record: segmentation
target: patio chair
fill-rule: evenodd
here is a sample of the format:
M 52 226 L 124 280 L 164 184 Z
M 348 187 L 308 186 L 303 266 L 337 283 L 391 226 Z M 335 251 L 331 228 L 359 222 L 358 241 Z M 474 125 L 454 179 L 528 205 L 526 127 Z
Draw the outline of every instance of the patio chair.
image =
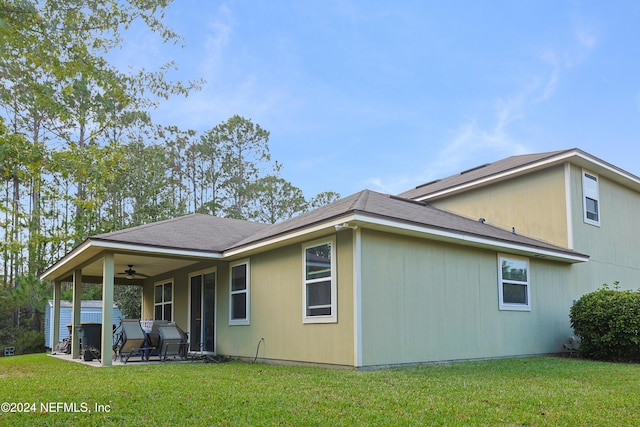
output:
M 148 343 L 153 349 L 149 351 L 149 356 L 161 356 L 161 351 L 160 353 L 161 345 L 161 339 L 159 329 L 160 326 L 169 324 L 169 321 L 165 320 L 154 320 L 151 324 L 150 328 L 147 329 L 143 328 L 147 334 Z
M 139 320 L 133 319 L 122 319 L 120 325 L 120 331 L 117 335 L 116 343 L 114 346 L 114 357 L 120 356 L 120 358 L 123 363 L 127 363 L 130 357 L 134 355 L 138 355 L 141 356 L 141 360 L 148 360 L 149 351 L 153 348 L 147 344 L 147 337 L 140 324 Z
M 177 356 L 186 361 L 187 351 L 187 334 L 183 331 L 174 323 L 169 323 L 167 324 L 159 324 L 158 329 L 160 341 L 159 342 L 159 353 L 161 360 L 166 360 L 168 356 Z

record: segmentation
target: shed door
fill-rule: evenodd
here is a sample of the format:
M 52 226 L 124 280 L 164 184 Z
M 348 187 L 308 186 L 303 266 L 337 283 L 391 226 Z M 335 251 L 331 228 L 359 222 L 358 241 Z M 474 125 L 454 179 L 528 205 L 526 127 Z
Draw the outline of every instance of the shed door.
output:
M 196 352 L 215 353 L 215 280 L 216 282 L 215 272 L 209 272 L 207 273 L 192 275 L 190 281 L 190 325 L 189 329 L 190 347 L 190 351 Z

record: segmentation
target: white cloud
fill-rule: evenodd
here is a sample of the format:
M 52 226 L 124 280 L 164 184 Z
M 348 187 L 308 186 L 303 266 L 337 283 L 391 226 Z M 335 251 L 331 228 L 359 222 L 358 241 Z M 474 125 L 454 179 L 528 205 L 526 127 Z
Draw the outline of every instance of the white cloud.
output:
M 225 63 L 224 58 L 225 53 L 233 33 L 234 22 L 232 13 L 229 7 L 223 4 L 219 6 L 214 18 L 208 24 L 208 31 L 205 38 L 203 57 L 204 57 L 204 65 L 202 70 L 205 74 L 207 80 L 213 80 L 218 77 L 221 69 Z

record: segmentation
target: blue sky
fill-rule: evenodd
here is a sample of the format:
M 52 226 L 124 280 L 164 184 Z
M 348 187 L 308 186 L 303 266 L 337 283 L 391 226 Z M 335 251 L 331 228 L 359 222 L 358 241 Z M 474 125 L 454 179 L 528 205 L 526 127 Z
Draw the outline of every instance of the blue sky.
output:
M 152 69 L 174 58 L 180 68 L 170 76 L 177 79 L 205 79 L 204 88 L 185 99 L 173 98 L 152 114 L 157 121 L 203 132 L 239 113 L 270 131 L 271 156 L 285 165 L 281 175 L 302 189 L 307 197 L 328 189 L 346 196 L 366 188 L 394 195 L 422 183 L 512 155 L 577 147 L 640 176 L 640 1 L 395 1 L 214 1 L 176 0 L 166 13 L 166 22 L 184 37 L 184 47 L 162 44 L 157 37 L 133 30 L 115 57 L 119 64 Z

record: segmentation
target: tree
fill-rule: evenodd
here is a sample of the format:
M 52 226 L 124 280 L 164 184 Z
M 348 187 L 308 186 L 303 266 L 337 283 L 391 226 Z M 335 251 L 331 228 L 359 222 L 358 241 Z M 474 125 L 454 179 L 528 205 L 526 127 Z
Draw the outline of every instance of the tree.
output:
M 256 190 L 255 197 L 253 201 L 253 211 L 250 218 L 265 223 L 276 223 L 290 218 L 308 210 L 308 205 L 300 188 L 294 186 L 289 182 L 276 176 L 270 175 L 259 180 L 256 185 Z
M 311 199 L 308 204 L 311 209 L 315 209 L 329 204 L 334 202 L 341 198 L 340 194 L 336 192 L 330 191 L 326 191 L 320 193 Z
M 269 132 L 241 116 L 235 115 L 226 122 L 220 124 L 211 130 L 211 136 L 219 148 L 222 161 L 223 181 L 221 186 L 225 192 L 225 196 L 223 213 L 227 217 L 239 219 L 247 219 L 251 216 L 248 211 L 249 201 L 253 199 L 257 191 L 257 183 L 264 175 L 259 166 L 271 160 L 268 146 Z

